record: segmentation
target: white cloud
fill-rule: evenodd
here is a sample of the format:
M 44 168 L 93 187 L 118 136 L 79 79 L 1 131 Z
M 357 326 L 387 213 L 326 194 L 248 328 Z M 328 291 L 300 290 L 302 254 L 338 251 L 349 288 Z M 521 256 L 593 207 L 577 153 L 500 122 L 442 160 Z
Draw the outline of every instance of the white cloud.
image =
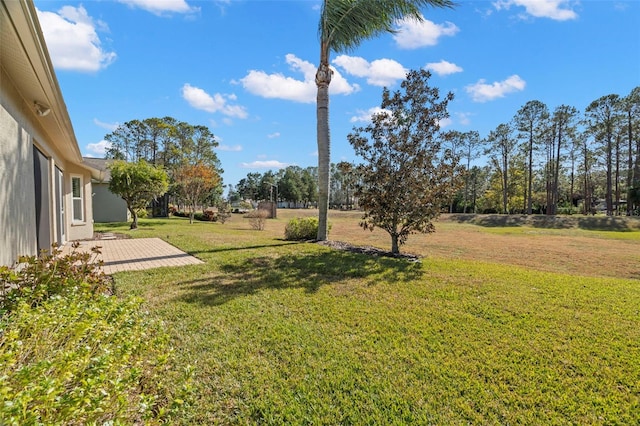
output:
M 303 74 L 303 80 L 298 80 L 294 78 L 286 76 L 280 73 L 268 74 L 263 71 L 255 70 L 251 70 L 240 82 L 247 91 L 255 95 L 267 98 L 282 99 L 305 103 L 312 103 L 316 101 L 317 90 L 315 80 L 316 66 L 309 62 L 301 59 L 292 54 L 287 54 L 285 58 L 287 63 L 292 70 Z M 350 84 L 344 79 L 340 73 L 335 70 L 329 88 L 331 94 L 350 94 L 359 90 L 359 86 Z
M 498 10 L 508 10 L 512 5 L 524 7 L 528 15 L 535 17 L 549 18 L 553 20 L 562 21 L 576 19 L 578 15 L 575 11 L 571 9 L 571 1 L 567 0 L 498 0 L 493 3 L 493 6 Z
M 441 62 L 437 62 L 427 63 L 424 68 L 430 70 L 441 76 L 462 72 L 463 70 L 461 67 L 453 63 L 443 60 L 439 61 Z
M 199 8 L 189 6 L 185 0 L 117 0 L 121 3 L 129 5 L 131 7 L 143 9 L 156 15 L 162 15 L 168 13 L 188 13 L 197 12 Z
M 287 168 L 288 164 L 280 162 L 276 160 L 269 160 L 263 161 L 257 160 L 259 161 L 254 161 L 250 163 L 243 162 L 240 165 L 241 168 L 250 169 L 276 169 Z
M 343 69 L 349 74 L 359 77 L 365 77 L 368 84 L 382 87 L 389 86 L 406 77 L 407 70 L 398 62 L 390 59 L 381 59 L 370 62 L 361 57 L 357 57 L 345 55 L 340 55 L 333 60 L 333 63 Z
M 397 23 L 397 32 L 393 37 L 399 47 L 406 49 L 414 49 L 427 46 L 433 46 L 437 44 L 440 37 L 445 36 L 453 36 L 459 32 L 459 28 L 454 24 L 450 22 L 446 22 L 443 24 L 435 24 L 434 22 L 424 19 L 420 22 L 410 18 L 405 18 Z
M 102 21 L 94 21 L 83 7 L 64 6 L 57 13 L 38 10 L 38 17 L 44 34 L 48 49 L 54 65 L 57 69 L 61 69 L 88 72 L 95 72 L 110 65 L 116 58 L 116 53 L 107 51 L 101 46 L 101 42 L 96 29 L 109 30 Z
M 105 154 L 107 149 L 111 148 L 111 143 L 105 140 L 95 143 L 90 143 L 86 145 L 86 151 L 90 154 L 96 155 L 101 158 L 103 158 Z
M 219 112 L 229 117 L 233 117 L 242 119 L 247 118 L 248 115 L 244 107 L 237 105 L 230 105 L 226 102 L 236 98 L 232 95 L 224 95 L 217 93 L 212 96 L 202 89 L 186 83 L 182 89 L 182 97 L 194 108 L 212 113 Z
M 472 113 L 464 112 L 457 112 L 455 114 L 457 118 L 458 123 L 465 126 L 471 124 L 471 120 L 470 118 L 472 115 Z
M 115 131 L 118 127 L 120 123 L 109 123 L 103 122 L 95 118 L 93 120 L 94 124 L 95 124 L 100 127 L 111 131 Z
M 234 146 L 226 145 L 220 145 L 216 148 L 218 151 L 233 152 L 239 152 L 243 150 L 243 147 L 240 145 L 232 145 Z
M 471 96 L 475 102 L 484 102 L 503 97 L 507 94 L 524 90 L 526 83 L 522 78 L 517 75 L 513 75 L 502 81 L 487 84 L 484 79 L 479 80 L 477 83 L 466 86 L 465 89 Z
M 275 132 L 266 136 L 268 137 L 266 138 L 272 139 L 277 138 L 281 136 L 280 132 Z
M 439 124 L 440 129 L 442 129 L 451 125 L 454 122 L 449 118 L 445 118 L 443 119 L 438 121 L 438 126 Z
M 352 123 L 363 122 L 367 122 L 365 123 L 371 122 L 372 116 L 375 114 L 380 113 L 385 111 L 381 107 L 378 106 L 367 109 L 366 111 L 362 110 L 357 110 L 357 115 L 350 118 L 350 122 Z

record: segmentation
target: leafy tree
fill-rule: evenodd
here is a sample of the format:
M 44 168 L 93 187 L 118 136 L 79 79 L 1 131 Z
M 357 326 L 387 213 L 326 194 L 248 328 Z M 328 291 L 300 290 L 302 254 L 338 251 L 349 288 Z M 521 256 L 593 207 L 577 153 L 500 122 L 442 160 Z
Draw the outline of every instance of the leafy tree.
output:
M 383 229 L 391 236 L 391 252 L 399 253 L 399 246 L 405 243 L 409 235 L 416 232 L 429 233 L 435 230 L 432 220 L 438 216 L 442 204 L 447 202 L 456 188 L 451 185 L 451 170 L 456 164 L 449 149 L 442 152 L 439 134 L 439 122 L 448 117 L 447 104 L 454 97 L 450 92 L 441 101 L 438 88 L 428 87 L 429 71 L 409 71 L 398 92 L 391 93 L 386 87 L 383 91 L 381 107 L 382 111 L 374 115 L 370 124 L 365 127 L 355 128 L 348 138 L 355 151 L 366 163 L 359 166 L 360 183 L 357 189 L 360 206 L 365 210 L 361 224 L 363 228 L 372 230 L 376 227 Z
M 214 191 L 220 186 L 221 179 L 216 169 L 203 163 L 199 163 L 194 165 L 185 165 L 177 169 L 174 173 L 174 183 L 177 189 L 178 196 L 182 200 L 189 206 L 190 214 L 190 224 L 193 220 L 197 206 L 204 204 L 211 196 Z
M 547 215 L 556 215 L 560 195 L 559 186 L 560 176 L 561 178 L 562 151 L 570 146 L 566 142 L 575 138 L 576 127 L 576 123 L 578 112 L 574 107 L 566 105 L 560 105 L 554 111 L 550 121 L 548 153 L 548 171 L 547 175 L 548 181 Z
M 284 171 L 283 175 L 278 181 L 278 192 L 282 200 L 295 204 L 303 199 L 302 169 L 298 166 L 288 166 Z
M 345 193 L 345 206 L 347 210 L 350 210 L 352 205 L 352 197 L 350 199 L 350 194 L 352 195 L 352 189 L 355 182 L 354 177 L 354 168 L 353 164 L 345 161 L 337 163 L 336 168 L 339 170 L 341 178 L 341 186 Z
M 262 199 L 260 198 L 262 191 L 260 187 L 261 183 L 261 174 L 256 172 L 252 172 L 248 173 L 246 177 L 241 179 L 236 186 L 236 190 L 239 194 L 240 198 L 245 199 L 249 199 L 255 201 Z
M 496 170 L 500 173 L 501 179 L 502 201 L 502 213 L 509 214 L 509 169 L 513 160 L 513 152 L 517 143 L 512 136 L 512 129 L 510 125 L 505 123 L 498 125 L 496 129 L 491 131 L 487 138 L 488 148 L 486 153 L 490 155 L 490 159 Z
M 616 131 L 616 127 L 621 117 L 620 110 L 621 105 L 619 95 L 615 94 L 610 94 L 601 97 L 591 103 L 585 110 L 585 116 L 587 120 L 588 130 L 603 147 L 604 149 L 606 168 L 606 187 L 605 191 L 606 211 L 609 216 L 613 214 L 613 152 L 614 148 L 613 141 Z
M 259 188 L 258 199 L 262 200 L 266 200 L 278 202 L 278 192 L 277 177 L 273 171 L 269 170 L 262 175 L 260 181 Z
M 546 122 L 549 117 L 549 113 L 546 105 L 538 100 L 533 100 L 526 103 L 523 107 L 519 109 L 514 119 L 514 123 L 517 129 L 520 133 L 520 137 L 526 138 L 527 167 L 527 171 L 526 214 L 532 214 L 532 198 L 533 176 L 533 155 L 536 145 L 540 144 L 542 138 L 546 127 Z
M 307 167 L 303 172 L 302 176 L 303 194 L 303 200 L 305 204 L 305 207 L 308 207 L 310 203 L 317 202 L 318 198 L 318 190 L 317 167 Z
M 462 158 L 466 159 L 466 165 L 464 178 L 465 184 L 463 198 L 463 213 L 467 213 L 467 207 L 469 199 L 469 192 L 472 180 L 478 176 L 471 172 L 471 161 L 477 159 L 481 153 L 480 147 L 481 145 L 480 134 L 476 131 L 469 131 L 462 134 Z M 475 211 L 475 195 L 474 197 L 473 205 Z
M 622 108 L 626 116 L 626 124 L 628 148 L 627 194 L 627 215 L 631 215 L 635 206 L 640 208 L 640 137 L 637 136 L 640 129 L 640 86 L 633 89 L 628 96 L 623 99 Z
M 426 6 L 447 7 L 454 5 L 451 0 L 323 0 L 319 23 L 320 61 L 315 80 L 317 87 L 317 133 L 319 190 L 319 215 L 318 240 L 327 240 L 328 223 L 330 148 L 329 117 L 329 86 L 333 72 L 330 68 L 330 52 L 346 52 L 354 49 L 364 41 L 383 33 L 393 33 L 396 21 L 405 17 L 412 18 L 419 21 L 424 20 L 419 9 Z
M 138 210 L 146 208 L 149 203 L 154 199 L 163 195 L 168 190 L 168 177 L 165 171 L 150 164 L 144 160 L 140 160 L 134 163 L 130 163 L 120 160 L 116 160 L 109 166 L 111 177 L 109 185 L 109 190 L 114 193 L 121 196 L 125 201 L 133 219 L 129 229 L 137 229 L 138 225 Z
M 457 164 L 461 158 L 461 154 L 465 149 L 465 145 L 467 137 L 467 134 L 455 130 L 444 133 L 443 138 L 446 144 L 446 148 L 449 150 L 450 154 L 455 160 Z M 463 177 L 463 173 L 456 168 L 452 168 L 450 178 L 452 186 L 461 186 L 455 181 Z M 449 206 L 448 213 L 454 213 L 454 204 L 456 204 L 456 194 L 453 193 L 449 201 Z

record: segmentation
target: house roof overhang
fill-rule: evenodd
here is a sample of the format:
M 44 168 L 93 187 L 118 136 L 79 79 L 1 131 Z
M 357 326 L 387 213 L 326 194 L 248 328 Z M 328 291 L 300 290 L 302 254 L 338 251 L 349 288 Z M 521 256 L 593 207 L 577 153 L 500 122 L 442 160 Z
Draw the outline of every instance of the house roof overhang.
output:
M 34 116 L 54 147 L 66 160 L 82 166 L 82 157 L 68 112 L 59 86 L 38 19 L 37 12 L 32 0 L 0 0 L 0 66 L 4 69 L 26 104 L 30 106 Z M 38 114 L 36 102 L 51 110 L 45 115 Z

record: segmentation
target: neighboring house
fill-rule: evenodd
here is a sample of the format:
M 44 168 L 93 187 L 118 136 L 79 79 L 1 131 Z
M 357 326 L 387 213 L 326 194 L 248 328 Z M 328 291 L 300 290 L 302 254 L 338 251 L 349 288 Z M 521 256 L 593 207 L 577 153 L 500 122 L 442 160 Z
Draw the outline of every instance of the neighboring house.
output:
M 32 0 L 0 0 L 0 238 L 0 265 L 12 265 L 20 255 L 31 255 L 50 248 L 51 244 L 93 237 L 91 170 L 84 165 L 67 109 L 62 96 Z
M 92 179 L 93 197 L 93 220 L 97 223 L 120 222 L 127 222 L 130 218 L 130 214 L 127 208 L 126 202 L 120 196 L 113 193 L 109 190 L 110 174 L 108 167 L 112 160 L 84 157 L 84 163 L 89 167 L 99 174 L 99 179 Z

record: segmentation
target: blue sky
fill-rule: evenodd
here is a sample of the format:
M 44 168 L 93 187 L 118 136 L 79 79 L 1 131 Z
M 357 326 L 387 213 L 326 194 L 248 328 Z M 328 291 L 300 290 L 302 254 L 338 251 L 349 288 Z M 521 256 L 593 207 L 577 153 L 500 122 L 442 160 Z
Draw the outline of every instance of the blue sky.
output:
M 35 0 L 45 37 L 81 150 L 85 156 L 102 157 L 105 135 L 128 120 L 168 116 L 209 127 L 220 142 L 217 152 L 224 169 L 224 184 L 235 184 L 248 173 L 295 165 L 303 167 L 317 165 L 314 75 L 319 56 L 317 29 L 320 0 L 103 0 L 78 2 L 70 0 Z M 362 125 L 380 103 L 382 88 L 396 89 L 408 69 L 429 68 L 432 72 L 431 85 L 456 94 L 449 106 L 450 118 L 442 127 L 464 131 L 478 130 L 483 138 L 500 123 L 507 122 L 526 101 L 538 99 L 552 110 L 563 103 L 582 110 L 592 101 L 611 92 L 625 96 L 640 83 L 640 0 L 525 0 L 459 1 L 454 9 L 424 9 L 424 23 L 397 22 L 398 33 L 364 42 L 356 51 L 331 56 L 335 72 L 332 82 L 330 105 L 333 162 L 357 160 L 345 136 L 356 126 Z

